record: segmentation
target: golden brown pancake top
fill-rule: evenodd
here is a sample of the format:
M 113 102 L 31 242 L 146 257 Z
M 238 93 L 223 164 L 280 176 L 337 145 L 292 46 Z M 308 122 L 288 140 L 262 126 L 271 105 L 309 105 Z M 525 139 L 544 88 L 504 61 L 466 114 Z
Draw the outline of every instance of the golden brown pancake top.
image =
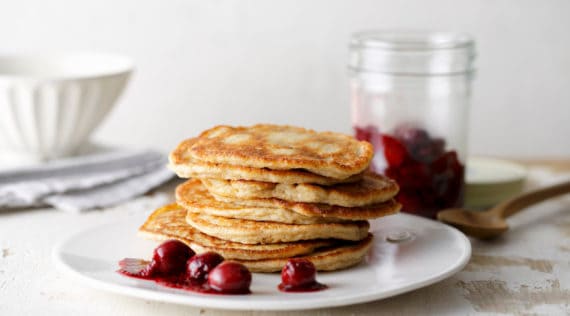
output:
M 261 124 L 247 127 L 217 126 L 203 132 L 187 153 L 195 160 L 214 163 L 280 170 L 302 169 L 327 177 L 339 179 L 345 179 L 366 170 L 373 156 L 373 149 L 370 143 L 363 141 L 359 141 L 350 136 L 332 132 L 319 132 L 297 127 L 282 125 Z
M 286 183 L 290 184 L 303 183 L 312 183 L 324 185 L 330 185 L 340 183 L 348 183 L 360 180 L 363 176 L 363 172 L 356 174 L 344 179 L 337 179 L 323 176 L 304 170 L 276 170 L 265 168 L 257 168 L 245 166 L 208 162 L 195 159 L 190 155 L 190 150 L 198 139 L 192 138 L 183 141 L 169 154 L 169 166 L 180 178 L 210 178 L 236 180 L 242 179 L 278 183 Z

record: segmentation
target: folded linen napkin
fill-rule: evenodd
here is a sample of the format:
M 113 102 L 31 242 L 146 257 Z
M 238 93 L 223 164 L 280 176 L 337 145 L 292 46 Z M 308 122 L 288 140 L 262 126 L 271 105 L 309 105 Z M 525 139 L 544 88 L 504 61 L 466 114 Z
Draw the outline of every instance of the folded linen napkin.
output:
M 77 212 L 114 205 L 145 193 L 172 178 L 174 174 L 166 168 L 166 157 L 158 152 L 148 150 L 142 151 L 132 151 L 117 150 L 105 153 L 94 154 L 61 160 L 43 165 L 0 172 L 0 209 L 40 206 L 47 205 L 66 211 Z

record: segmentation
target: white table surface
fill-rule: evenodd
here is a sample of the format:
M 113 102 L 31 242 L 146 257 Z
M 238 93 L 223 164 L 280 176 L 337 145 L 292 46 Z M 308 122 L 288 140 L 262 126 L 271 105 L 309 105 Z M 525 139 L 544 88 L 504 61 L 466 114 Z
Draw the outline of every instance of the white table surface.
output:
M 50 209 L 0 211 L 0 315 L 109 315 L 352 315 L 536 315 L 570 315 L 570 199 L 566 197 L 540 204 L 510 220 L 512 231 L 494 242 L 483 242 L 472 240 L 473 256 L 466 268 L 454 276 L 437 284 L 389 299 L 340 308 L 293 312 L 233 312 L 195 308 L 148 301 L 116 295 L 88 288 L 56 270 L 51 261 L 51 253 L 53 245 L 70 234 L 91 226 L 122 219 L 151 210 L 173 199 L 174 183 L 169 183 L 154 193 L 113 208 L 80 215 L 73 215 Z

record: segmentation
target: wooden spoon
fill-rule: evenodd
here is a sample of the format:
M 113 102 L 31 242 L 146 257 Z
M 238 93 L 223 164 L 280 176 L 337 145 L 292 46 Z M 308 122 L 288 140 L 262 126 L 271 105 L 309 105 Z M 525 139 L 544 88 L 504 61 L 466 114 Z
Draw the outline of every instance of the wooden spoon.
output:
M 437 214 L 437 219 L 442 222 L 449 224 L 457 228 L 466 234 L 481 239 L 490 239 L 496 237 L 509 229 L 505 219 L 510 216 L 517 213 L 528 206 L 541 202 L 549 198 L 570 192 L 570 181 L 562 183 L 526 193 L 520 195 L 505 201 L 486 211 L 470 211 L 462 209 L 448 209 L 441 211 Z

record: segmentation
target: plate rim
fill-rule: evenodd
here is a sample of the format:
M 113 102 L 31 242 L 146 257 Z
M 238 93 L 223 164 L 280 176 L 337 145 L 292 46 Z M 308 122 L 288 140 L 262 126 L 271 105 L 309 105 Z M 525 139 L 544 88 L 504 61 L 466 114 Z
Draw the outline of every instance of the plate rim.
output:
M 435 277 L 401 287 L 385 292 L 354 295 L 341 297 L 336 297 L 333 301 L 328 298 L 324 298 L 317 300 L 300 301 L 296 304 L 290 304 L 291 300 L 284 300 L 282 304 L 278 304 L 261 308 L 256 308 L 251 300 L 236 300 L 231 302 L 231 306 L 227 306 L 214 299 L 209 295 L 203 297 L 199 295 L 189 296 L 174 295 L 171 293 L 133 287 L 128 285 L 112 283 L 85 275 L 69 266 L 62 257 L 62 249 L 66 243 L 87 232 L 108 225 L 116 224 L 126 221 L 125 219 L 92 225 L 68 235 L 60 240 L 52 249 L 51 256 L 52 262 L 59 271 L 79 281 L 83 284 L 95 289 L 130 297 L 166 303 L 171 303 L 199 308 L 206 308 L 220 310 L 247 311 L 284 311 L 307 310 L 323 308 L 330 308 L 365 303 L 384 299 L 425 287 L 439 282 L 450 277 L 464 268 L 471 258 L 472 248 L 470 240 L 461 232 L 455 228 L 436 221 L 410 214 L 400 213 L 392 216 L 400 216 L 411 217 L 415 220 L 427 221 L 433 224 L 441 225 L 456 235 L 464 247 L 462 256 L 457 259 L 457 263 Z M 299 295 L 286 293 L 283 295 Z

